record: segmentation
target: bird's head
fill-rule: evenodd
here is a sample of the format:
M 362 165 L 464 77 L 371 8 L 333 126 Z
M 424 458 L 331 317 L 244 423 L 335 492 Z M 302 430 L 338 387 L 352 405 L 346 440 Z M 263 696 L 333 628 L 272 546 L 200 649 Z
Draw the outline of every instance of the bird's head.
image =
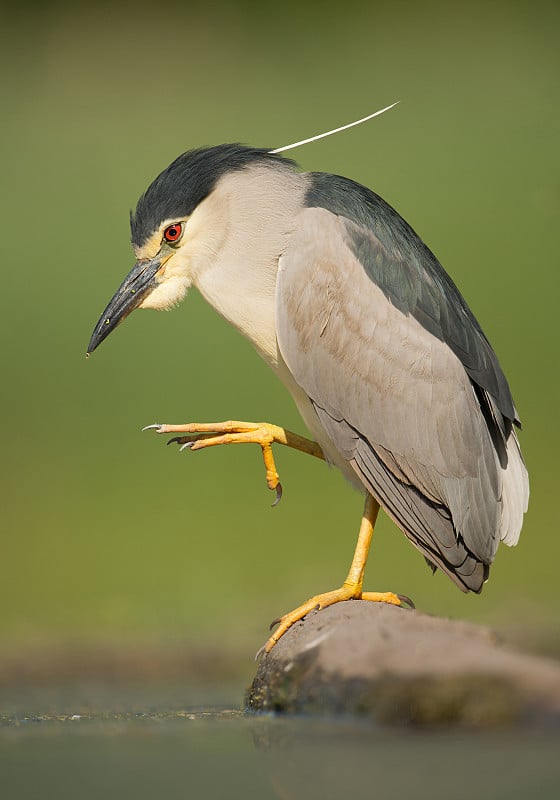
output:
M 231 234 L 228 204 L 232 203 L 232 192 L 227 190 L 227 182 L 232 176 L 255 165 L 291 171 L 292 163 L 264 149 L 251 148 L 236 144 L 226 144 L 187 152 L 178 157 L 153 182 L 139 200 L 135 212 L 130 215 L 131 239 L 137 260 L 97 322 L 88 347 L 88 355 L 136 308 L 169 309 L 182 300 L 198 271 L 211 262 L 223 245 L 224 238 Z

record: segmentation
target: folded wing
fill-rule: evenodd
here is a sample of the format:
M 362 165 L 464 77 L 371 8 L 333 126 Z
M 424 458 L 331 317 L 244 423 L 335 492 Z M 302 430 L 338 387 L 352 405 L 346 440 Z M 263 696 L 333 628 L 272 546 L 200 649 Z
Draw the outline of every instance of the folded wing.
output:
M 387 241 L 385 230 L 395 230 L 394 226 L 379 227 L 374 208 L 366 221 L 341 215 L 332 200 L 303 210 L 290 246 L 280 260 L 277 289 L 277 328 L 280 351 L 294 378 L 308 395 L 327 434 L 363 483 L 430 563 L 441 568 L 464 590 L 480 591 L 501 538 L 511 545 L 517 541 L 528 496 L 527 476 L 512 425 L 518 421 L 507 383 L 491 348 L 462 297 L 429 250 L 388 205 L 381 212 L 394 215 L 406 228 L 407 235 Z

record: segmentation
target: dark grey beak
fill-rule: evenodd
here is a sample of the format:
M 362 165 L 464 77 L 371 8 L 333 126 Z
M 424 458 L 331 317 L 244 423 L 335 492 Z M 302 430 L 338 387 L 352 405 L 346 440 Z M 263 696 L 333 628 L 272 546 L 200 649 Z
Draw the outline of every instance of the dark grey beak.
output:
M 87 355 L 91 354 L 98 346 L 112 331 L 122 321 L 134 310 L 157 284 L 155 277 L 161 266 L 161 253 L 154 258 L 138 260 L 109 303 L 95 326 L 88 346 Z

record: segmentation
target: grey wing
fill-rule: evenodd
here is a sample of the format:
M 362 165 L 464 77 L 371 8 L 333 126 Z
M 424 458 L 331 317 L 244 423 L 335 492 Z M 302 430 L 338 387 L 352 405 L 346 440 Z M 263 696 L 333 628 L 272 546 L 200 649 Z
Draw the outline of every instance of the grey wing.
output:
M 428 331 L 415 317 L 396 308 L 371 278 L 350 246 L 355 223 L 321 208 L 307 208 L 300 215 L 299 226 L 280 261 L 277 286 L 276 326 L 280 351 L 292 375 L 311 400 L 319 420 L 338 453 L 349 463 L 361 482 L 431 563 L 441 567 L 462 589 L 480 591 L 500 539 L 517 540 L 525 501 L 519 497 L 519 487 L 526 479 L 514 432 L 507 444 L 512 476 L 506 478 L 483 414 L 475 389 L 461 361 L 448 345 Z M 366 232 L 371 241 L 369 258 L 377 259 L 384 269 L 391 269 L 390 257 L 371 232 Z M 514 500 L 510 502 L 503 491 L 510 485 Z

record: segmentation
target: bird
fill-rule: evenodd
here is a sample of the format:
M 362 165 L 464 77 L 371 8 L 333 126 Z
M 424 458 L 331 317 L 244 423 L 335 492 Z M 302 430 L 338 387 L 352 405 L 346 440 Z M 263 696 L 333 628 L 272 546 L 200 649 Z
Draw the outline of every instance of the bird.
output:
M 291 394 L 312 438 L 303 437 L 274 424 L 237 421 L 148 425 L 159 434 L 175 434 L 170 441 L 193 451 L 223 444 L 248 443 L 261 445 L 268 486 L 280 500 L 282 489 L 271 446 L 281 443 L 336 466 L 365 499 L 353 561 L 340 588 L 318 594 L 273 622 L 275 628 L 261 651 L 268 653 L 292 625 L 312 611 L 351 599 L 412 606 L 404 594 L 363 591 L 364 572 L 378 512 L 381 507 L 425 558 L 431 570 L 441 569 L 462 591 L 481 593 L 500 542 L 512 546 L 518 541 L 529 496 L 528 475 L 516 431 L 521 425 L 510 389 L 495 352 L 459 290 L 427 245 L 393 207 L 368 187 L 336 174 L 301 171 L 295 162 L 278 151 L 235 143 L 202 147 L 182 153 L 151 182 L 130 215 L 131 241 L 137 260 L 96 323 L 88 348 L 88 356 L 134 309 L 170 309 L 180 302 L 193 286 L 217 312 L 246 337 Z

